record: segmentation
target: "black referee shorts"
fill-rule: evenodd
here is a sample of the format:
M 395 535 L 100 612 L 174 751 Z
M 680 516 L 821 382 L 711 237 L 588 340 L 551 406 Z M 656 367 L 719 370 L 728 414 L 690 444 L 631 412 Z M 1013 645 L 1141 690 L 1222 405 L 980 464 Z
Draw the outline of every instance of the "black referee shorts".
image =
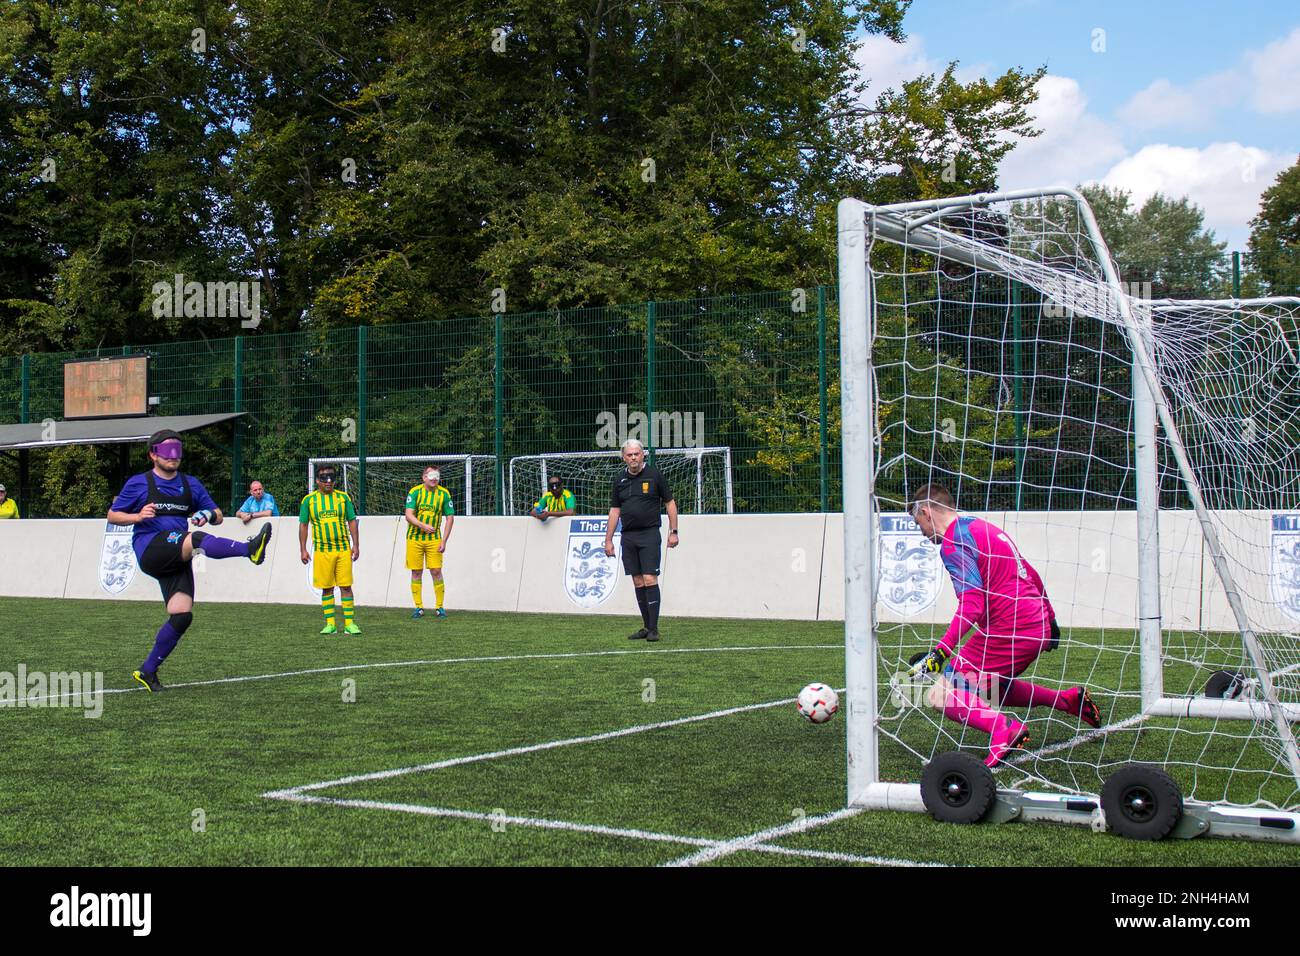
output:
M 177 593 L 184 593 L 194 598 L 195 586 L 192 564 L 182 558 L 183 532 L 174 542 L 168 539 L 177 532 L 167 533 L 163 532 L 156 535 L 145 548 L 139 563 L 140 569 L 159 582 L 164 602 Z
M 659 528 L 637 531 L 623 531 L 621 538 L 622 556 L 625 572 L 630 575 L 660 575 L 660 570 L 662 543 Z

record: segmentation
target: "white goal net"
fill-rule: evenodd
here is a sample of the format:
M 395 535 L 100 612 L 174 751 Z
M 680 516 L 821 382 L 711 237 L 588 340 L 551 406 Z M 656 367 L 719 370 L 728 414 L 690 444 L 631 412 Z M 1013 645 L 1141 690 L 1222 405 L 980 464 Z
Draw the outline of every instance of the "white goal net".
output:
M 549 475 L 557 475 L 564 479 L 566 489 L 574 494 L 578 514 L 603 514 L 608 511 L 612 481 L 625 468 L 619 450 L 592 452 L 573 452 L 514 457 L 510 461 L 507 476 L 507 514 L 527 514 L 546 489 Z M 695 447 L 686 448 L 656 449 L 654 463 L 664 475 L 682 513 L 715 514 L 733 513 L 731 454 L 729 447 Z
M 1300 298 L 1180 302 L 1145 298 L 1121 286 L 1087 203 L 1073 190 L 1042 190 L 874 207 L 850 199 L 840 203 L 840 276 L 850 803 L 916 808 L 923 769 L 946 750 L 988 756 L 991 735 L 943 713 L 926 701 L 927 680 L 907 673 L 912 658 L 935 647 L 957 605 L 937 547 L 924 540 L 906 512 L 915 489 L 931 482 L 952 492 L 959 513 L 996 524 L 1040 574 L 1064 635 L 1058 648 L 1040 655 L 1020 679 L 1059 695 L 1057 701 L 1016 692 L 989 703 L 1028 729 L 1029 742 L 994 769 L 998 790 L 1063 796 L 1043 817 L 1067 820 L 1120 770 L 1134 764 L 1163 768 L 1190 803 L 1277 811 L 1300 811 L 1300 763 L 1294 734 L 1300 715 Z M 1076 687 L 1087 687 L 1100 713 L 1096 729 L 1079 718 Z M 1277 839 L 1300 840 L 1293 812 L 1266 823 Z M 1237 818 L 1219 817 L 1211 829 L 1236 836 Z
M 436 466 L 441 474 L 441 483 L 451 493 L 458 515 L 496 515 L 496 492 L 495 455 L 438 455 L 368 456 L 365 460 L 366 513 L 371 515 L 404 514 L 406 495 L 412 487 L 421 483 L 424 467 Z M 325 463 L 335 465 L 339 473 L 338 487 L 357 499 L 361 485 L 361 460 L 357 457 L 312 458 L 308 464 L 308 490 L 314 490 L 315 470 Z

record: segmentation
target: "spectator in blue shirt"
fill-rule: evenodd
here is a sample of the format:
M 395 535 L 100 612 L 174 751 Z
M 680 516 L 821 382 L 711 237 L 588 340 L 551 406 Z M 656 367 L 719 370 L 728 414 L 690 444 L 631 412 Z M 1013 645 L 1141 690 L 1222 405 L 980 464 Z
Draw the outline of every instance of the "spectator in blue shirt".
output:
M 254 480 L 249 487 L 249 496 L 237 511 L 235 515 L 247 525 L 252 519 L 264 517 L 280 517 L 280 512 L 273 496 L 265 491 L 261 482 Z

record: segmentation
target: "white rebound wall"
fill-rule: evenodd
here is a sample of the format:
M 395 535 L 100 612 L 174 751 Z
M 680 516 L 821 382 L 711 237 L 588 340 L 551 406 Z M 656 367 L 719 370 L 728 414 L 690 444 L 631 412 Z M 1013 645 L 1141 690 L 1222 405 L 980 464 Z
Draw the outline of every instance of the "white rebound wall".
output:
M 815 620 L 843 620 L 843 519 L 841 514 L 681 516 L 681 546 L 663 553 L 661 578 L 665 618 L 677 616 Z M 448 609 L 636 615 L 635 592 L 618 559 L 611 593 L 597 606 L 583 610 L 566 590 L 566 569 L 579 553 L 571 519 L 457 516 L 444 561 Z M 1042 576 L 1063 624 L 1069 626 L 1133 628 L 1137 615 L 1135 518 L 1132 512 L 996 513 L 979 515 L 1003 527 Z M 160 601 L 157 583 L 139 571 L 124 592 L 111 596 L 100 586 L 99 569 L 106 525 L 102 519 L 0 521 L 0 596 Z M 1192 512 L 1170 511 L 1161 514 L 1162 612 L 1166 629 L 1234 629 L 1233 621 Z M 258 568 L 241 559 L 195 561 L 198 601 L 317 605 L 319 599 L 299 554 L 297 518 L 273 519 L 275 531 L 266 563 Z M 1215 514 L 1247 605 L 1268 629 L 1295 630 L 1300 625 L 1276 609 L 1270 565 L 1270 515 L 1264 511 Z M 361 557 L 353 569 L 358 606 L 410 607 L 409 572 L 405 566 L 405 523 L 400 517 L 372 516 L 360 518 Z M 916 613 L 901 613 L 879 602 L 880 621 L 946 624 L 956 607 L 946 572 L 934 561 L 934 580 L 924 583 L 934 598 Z M 229 519 L 210 533 L 245 538 L 258 526 Z M 603 528 L 604 516 L 580 519 L 587 530 Z M 426 607 L 434 602 L 428 572 L 423 577 Z

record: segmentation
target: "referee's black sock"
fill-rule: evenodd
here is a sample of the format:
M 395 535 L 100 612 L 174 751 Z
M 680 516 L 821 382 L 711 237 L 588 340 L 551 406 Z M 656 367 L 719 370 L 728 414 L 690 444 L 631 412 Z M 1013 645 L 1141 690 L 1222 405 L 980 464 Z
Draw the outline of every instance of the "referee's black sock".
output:
M 643 626 L 648 630 L 650 629 L 646 598 L 648 588 L 644 587 L 636 587 L 635 592 L 637 601 L 643 621 Z
M 660 600 L 661 594 L 659 585 L 655 584 L 644 588 L 644 615 L 646 622 L 646 626 L 649 631 L 657 631 L 660 607 Z

